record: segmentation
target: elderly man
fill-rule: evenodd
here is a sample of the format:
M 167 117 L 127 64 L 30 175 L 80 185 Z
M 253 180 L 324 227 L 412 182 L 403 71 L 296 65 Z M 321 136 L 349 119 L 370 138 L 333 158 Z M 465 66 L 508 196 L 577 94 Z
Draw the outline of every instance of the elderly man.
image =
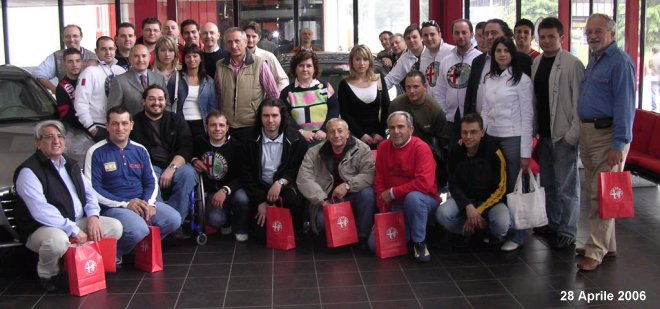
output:
M 615 223 L 613 219 L 600 220 L 598 196 L 599 173 L 623 169 L 632 137 L 632 125 L 635 108 L 635 72 L 633 63 L 628 55 L 618 47 L 615 41 L 616 29 L 616 22 L 607 15 L 596 13 L 588 18 L 585 32 L 591 53 L 582 84 L 577 110 L 581 122 L 579 139 L 581 160 L 584 168 L 586 192 L 589 198 L 589 225 L 590 233 L 585 246 L 575 251 L 585 256 L 576 266 L 582 270 L 588 271 L 596 269 L 606 256 L 616 255 Z
M 16 208 L 17 227 L 26 247 L 39 254 L 37 269 L 41 287 L 50 293 L 58 289 L 53 279 L 59 272 L 59 260 L 69 248 L 71 238 L 77 243 L 83 243 L 89 240 L 98 241 L 101 237 L 120 238 L 122 234 L 122 224 L 115 219 L 98 215 L 100 211 L 98 201 L 88 180 L 84 178 L 76 161 L 63 155 L 66 149 L 65 128 L 61 122 L 53 120 L 39 122 L 35 128 L 35 136 L 36 152 L 20 165 L 14 173 L 14 182 L 20 206 Z
M 211 22 L 208 22 L 201 27 L 201 31 L 200 33 L 203 44 L 203 51 L 204 63 L 207 75 L 215 78 L 216 69 L 216 65 L 218 61 L 228 56 L 228 52 L 219 46 L 220 34 L 217 25 Z
M 274 54 L 258 47 L 257 44 L 260 40 L 261 27 L 258 23 L 251 21 L 243 27 L 243 29 L 247 36 L 247 47 L 250 52 L 257 56 L 262 58 L 268 65 L 280 91 L 289 85 L 289 78 L 277 59 Z
M 309 28 L 304 28 L 300 30 L 300 45 L 296 47 L 291 50 L 291 53 L 296 53 L 301 50 L 316 51 L 321 51 L 321 48 L 319 48 L 313 45 L 313 33 L 311 29 Z
M 346 122 L 338 118 L 333 118 L 327 121 L 327 140 L 309 149 L 306 154 L 300 167 L 296 181 L 299 191 L 310 203 L 310 216 L 317 219 L 312 221 L 312 229 L 316 232 L 324 230 L 323 205 L 342 200 L 350 201 L 356 217 L 359 238 L 364 244 L 373 225 L 373 215 L 375 211 L 374 193 L 372 188 L 374 173 L 374 159 L 369 146 L 351 135 Z
M 127 71 L 130 67 L 130 63 L 129 58 L 130 52 L 136 42 L 135 33 L 135 27 L 132 23 L 124 22 L 117 26 L 115 38 L 115 43 L 117 47 L 115 58 L 119 61 L 116 63 Z

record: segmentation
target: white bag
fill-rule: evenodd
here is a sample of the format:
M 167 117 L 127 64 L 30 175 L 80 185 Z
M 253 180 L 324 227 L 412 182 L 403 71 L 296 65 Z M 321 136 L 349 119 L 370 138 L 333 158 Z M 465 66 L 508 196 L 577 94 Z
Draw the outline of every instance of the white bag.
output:
M 545 204 L 545 193 L 544 188 L 540 187 L 537 182 L 530 169 L 528 169 L 530 184 L 530 192 L 523 194 L 522 177 L 522 168 L 519 172 L 514 190 L 512 193 L 507 194 L 507 202 L 512 218 L 512 224 L 514 229 L 522 230 L 542 226 L 548 223 Z

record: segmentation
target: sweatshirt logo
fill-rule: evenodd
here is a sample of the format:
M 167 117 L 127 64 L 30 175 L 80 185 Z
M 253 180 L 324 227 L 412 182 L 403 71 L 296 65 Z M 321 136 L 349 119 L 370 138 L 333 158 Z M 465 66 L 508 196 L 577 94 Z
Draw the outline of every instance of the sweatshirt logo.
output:
M 116 162 L 107 162 L 103 164 L 105 165 L 104 166 L 105 172 L 112 172 L 117 170 Z
M 462 89 L 467 87 L 468 79 L 470 74 L 471 68 L 470 64 L 464 63 L 457 63 L 452 65 L 446 73 L 446 77 L 449 87 L 457 89 Z

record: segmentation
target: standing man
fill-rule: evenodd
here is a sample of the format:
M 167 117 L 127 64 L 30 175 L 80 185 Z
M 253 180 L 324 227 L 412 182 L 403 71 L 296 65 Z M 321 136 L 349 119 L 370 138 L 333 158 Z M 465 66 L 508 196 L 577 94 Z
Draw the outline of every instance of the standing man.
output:
M 107 102 L 107 97 L 110 92 L 110 88 L 112 81 L 116 76 L 127 72 L 123 68 L 117 65 L 118 61 L 115 57 L 115 42 L 109 37 L 103 36 L 96 40 L 96 54 L 99 60 L 97 65 L 88 67 L 80 75 L 80 81 L 75 94 L 76 98 L 75 103 L 76 116 L 89 135 L 97 142 L 107 137 L 107 131 L 105 125 Z
M 133 126 L 132 116 L 124 106 L 116 106 L 109 109 L 107 115 L 108 138 L 97 143 L 88 150 L 85 161 L 84 174 L 96 192 L 99 203 L 102 207 L 102 214 L 119 220 L 123 226 L 123 235 L 117 243 L 117 250 L 118 264 L 122 263 L 122 256 L 132 251 L 136 244 L 149 234 L 147 222 L 159 227 L 162 239 L 182 225 L 179 214 L 170 206 L 157 200 L 159 188 L 147 151 L 143 146 L 128 139 Z
M 103 237 L 120 238 L 122 234 L 122 227 L 120 222 L 112 218 L 101 216 L 98 201 L 89 181 L 83 177 L 81 170 L 76 161 L 63 155 L 66 149 L 65 128 L 61 122 L 53 120 L 39 122 L 35 127 L 35 136 L 36 152 L 20 165 L 14 173 L 14 182 L 19 205 L 16 209 L 17 227 L 26 247 L 39 255 L 37 271 L 42 289 L 52 293 L 58 289 L 53 279 L 59 272 L 59 260 L 69 248 L 70 242 L 84 243 L 88 240 L 98 241 Z
M 631 59 L 626 53 L 617 47 L 615 40 L 616 22 L 607 15 L 596 13 L 588 18 L 585 32 L 591 53 L 582 84 L 578 105 L 578 115 L 581 121 L 580 134 L 581 160 L 585 169 L 585 184 L 590 203 L 589 218 L 589 237 L 584 247 L 576 250 L 579 254 L 584 254 L 584 258 L 576 265 L 579 269 L 587 271 L 596 269 L 605 256 L 616 255 L 615 223 L 614 219 L 601 220 L 599 216 L 598 187 L 600 172 L 604 172 L 623 169 L 632 137 L 632 125 L 635 108 L 635 70 Z
M 413 123 L 413 118 L 408 112 L 397 111 L 390 114 L 387 121 L 390 134 L 390 138 L 380 143 L 376 160 L 376 168 L 374 182 L 377 206 L 380 212 L 400 211 L 404 213 L 408 238 L 412 240 L 415 259 L 419 262 L 428 262 L 432 259 L 425 243 L 427 225 L 429 214 L 434 214 L 440 202 L 435 177 L 436 164 L 428 145 L 420 139 L 412 135 L 414 130 Z M 372 232 L 369 241 L 370 249 L 375 249 Z
M 514 30 L 514 35 L 516 46 L 516 48 L 518 51 L 526 54 L 533 59 L 537 58 L 541 54 L 532 48 L 531 43 L 534 38 L 534 24 L 530 20 L 526 19 L 520 19 L 515 23 Z
M 200 50 L 201 48 L 199 30 L 199 26 L 196 21 L 191 19 L 186 19 L 181 24 L 181 31 L 184 41 L 184 46 L 191 45 L 195 45 L 200 46 Z M 181 47 L 180 52 L 183 51 Z
M 156 84 L 165 88 L 167 82 L 164 76 L 157 72 L 148 69 L 149 63 L 151 58 L 147 46 L 140 44 L 136 44 L 131 50 L 130 56 L 131 68 L 127 72 L 116 77 L 112 82 L 108 99 L 108 108 L 119 105 L 125 106 L 132 115 L 133 115 L 143 110 L 142 97 L 142 93 L 149 85 Z
M 300 45 L 296 47 L 291 50 L 291 53 L 296 53 L 301 50 L 316 51 L 321 51 L 321 49 L 315 46 L 313 46 L 313 33 L 311 29 L 309 28 L 304 28 L 300 30 Z
M 216 68 L 217 62 L 222 59 L 228 56 L 227 50 L 222 49 L 220 45 L 218 44 L 220 39 L 220 34 L 217 25 L 211 22 L 208 22 L 202 26 L 201 31 L 201 36 L 203 44 L 203 51 L 204 63 L 207 75 L 215 78 Z
M 392 36 L 390 40 L 390 41 L 392 53 L 392 63 L 391 67 L 394 67 L 401 56 L 407 49 L 406 43 L 404 38 L 402 34 L 398 33 L 393 35 Z
M 225 46 L 230 55 L 217 63 L 216 74 L 214 79 L 216 84 L 216 91 L 218 98 L 219 110 L 227 116 L 230 127 L 230 135 L 241 141 L 251 140 L 252 131 L 257 123 L 256 110 L 265 97 L 278 98 L 279 92 L 277 85 L 266 61 L 260 57 L 247 52 L 247 34 L 239 28 L 233 27 L 226 30 L 224 35 Z
M 135 44 L 135 27 L 132 23 L 124 22 L 117 27 L 115 41 L 117 48 L 115 58 L 119 61 L 116 63 L 127 71 L 130 67 L 130 61 L 129 59 L 130 51 Z
M 393 63 L 392 49 L 390 41 L 392 37 L 393 33 L 387 30 L 383 31 L 379 34 L 379 40 L 383 48 L 384 49 L 377 54 L 376 58 L 381 60 L 385 66 L 392 69 Z
M 64 61 L 64 65 L 66 72 L 66 76 L 60 80 L 55 91 L 57 106 L 60 119 L 79 129 L 83 130 L 84 128 L 77 118 L 74 104 L 75 98 L 75 92 L 82 66 L 82 57 L 80 51 L 74 48 L 68 48 L 63 52 Z
M 483 53 L 487 53 L 488 51 L 486 44 L 485 36 L 483 32 L 484 32 L 484 28 L 486 24 L 487 23 L 482 21 L 482 22 L 477 23 L 475 27 L 475 38 L 477 43 L 477 47 L 476 47 L 479 51 Z
M 142 38 L 138 39 L 137 44 L 142 44 L 147 47 L 150 57 L 149 67 L 153 66 L 155 59 L 155 45 L 157 41 L 162 35 L 161 28 L 161 22 L 157 18 L 153 17 L 148 17 L 143 20 L 142 25 Z
M 258 47 L 257 44 L 260 40 L 261 27 L 258 23 L 251 21 L 243 27 L 243 31 L 245 31 L 247 38 L 247 49 L 253 54 L 263 59 L 267 63 L 280 91 L 289 85 L 289 80 L 287 75 L 274 54 Z
M 450 55 L 454 46 L 443 42 L 440 27 L 433 19 L 428 21 L 424 22 L 423 21 L 421 30 L 423 43 L 426 48 L 423 51 L 420 58 L 420 68 L 419 70 L 425 73 L 427 84 L 427 95 L 437 103 L 438 103 L 439 96 L 437 88 L 439 75 L 443 77 L 440 73 L 441 60 Z
M 550 16 L 541 21 L 538 29 L 541 49 L 544 53 L 533 61 L 532 73 L 536 102 L 537 125 L 539 137 L 537 148 L 541 170 L 541 184 L 545 189 L 548 226 L 535 229 L 535 232 L 550 234 L 550 246 L 555 249 L 563 249 L 575 244 L 580 211 L 580 186 L 578 178 L 579 173 L 577 163 L 578 156 L 577 145 L 579 137 L 580 119 L 577 114 L 577 106 L 580 93 L 580 87 L 584 74 L 584 67 L 578 58 L 561 48 L 564 30 L 560 20 Z
M 421 38 L 421 30 L 417 24 L 412 24 L 407 27 L 404 32 L 404 38 L 407 48 L 407 49 L 398 59 L 395 66 L 392 69 L 385 77 L 386 86 L 388 90 L 395 85 L 403 81 L 407 73 L 413 70 L 420 70 L 420 57 L 425 47 Z
M 179 45 L 181 45 L 180 40 L 180 32 L 179 27 L 176 21 L 172 20 L 167 20 L 163 25 L 163 35 L 165 35 L 171 37 Z

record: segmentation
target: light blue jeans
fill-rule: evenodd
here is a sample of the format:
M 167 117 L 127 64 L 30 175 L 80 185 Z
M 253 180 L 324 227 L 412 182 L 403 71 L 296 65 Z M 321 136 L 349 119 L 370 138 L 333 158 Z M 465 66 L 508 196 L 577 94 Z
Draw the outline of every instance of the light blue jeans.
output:
M 446 202 L 439 206 L 436 212 L 436 218 L 441 225 L 450 232 L 456 234 L 463 235 L 463 229 L 466 219 L 466 214 L 464 211 L 460 211 L 456 202 L 454 199 L 448 199 Z M 491 236 L 499 240 L 503 240 L 507 233 L 511 225 L 510 211 L 504 203 L 498 203 L 486 211 L 485 218 L 488 224 L 488 231 Z
M 212 206 L 212 198 L 214 193 L 209 194 L 206 201 L 206 224 L 216 229 L 226 225 L 227 223 L 231 223 L 233 232 L 239 234 L 248 234 L 249 199 L 243 189 L 238 189 L 229 196 L 225 201 L 222 208 L 216 208 Z
M 375 204 L 375 195 L 372 187 L 367 187 L 358 192 L 348 193 L 343 200 L 350 201 L 355 217 L 357 228 L 359 238 L 366 238 L 369 234 L 373 225 L 373 217 L 376 209 Z M 325 230 L 323 210 L 322 210 L 317 213 L 317 226 L 319 231 Z
M 578 151 L 576 146 L 568 145 L 563 140 L 553 143 L 551 138 L 541 137 L 537 145 L 539 157 L 539 162 L 541 170 L 540 176 L 541 186 L 544 187 L 546 199 L 546 210 L 548 218 L 548 225 L 558 234 L 575 238 L 577 234 L 577 225 L 579 220 L 580 210 L 580 187 L 577 161 L 578 155 Z
M 181 217 L 181 221 L 185 220 L 189 212 L 190 202 L 190 194 L 194 189 L 198 182 L 198 174 L 191 165 L 187 163 L 179 167 L 174 174 L 171 186 L 170 188 L 171 192 L 167 201 L 169 205 L 178 211 Z M 157 166 L 152 166 L 159 180 L 163 170 Z M 159 190 L 158 200 L 161 202 L 165 202 L 161 195 L 161 190 Z

